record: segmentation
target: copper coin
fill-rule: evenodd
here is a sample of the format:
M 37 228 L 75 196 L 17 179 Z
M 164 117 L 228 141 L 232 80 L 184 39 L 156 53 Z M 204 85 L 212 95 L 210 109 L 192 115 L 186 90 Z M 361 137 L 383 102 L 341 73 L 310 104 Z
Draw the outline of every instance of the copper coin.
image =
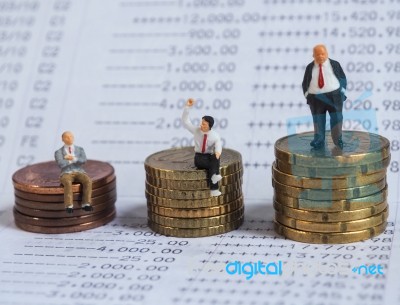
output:
M 88 212 L 83 210 L 79 205 L 75 206 L 74 204 L 74 209 L 73 213 L 66 213 L 65 208 L 61 210 L 48 210 L 28 208 L 24 206 L 20 205 L 16 203 L 14 207 L 17 211 L 25 215 L 34 217 L 47 218 L 56 218 L 71 217 L 88 215 Z M 93 206 L 93 213 L 96 213 L 102 211 L 115 204 L 116 200 L 116 197 L 111 199 Z
M 19 197 L 15 196 L 15 203 L 27 208 L 33 209 L 48 210 L 65 210 L 64 202 L 43 202 L 27 200 Z M 117 195 L 116 190 L 114 190 L 100 196 L 92 197 L 91 205 L 95 206 L 111 199 L 116 200 Z M 74 208 L 80 208 L 82 202 L 78 201 L 73 201 Z
M 60 183 L 59 178 L 61 171 L 55 161 L 49 161 L 47 162 L 39 163 L 27 166 L 15 172 L 12 177 L 13 184 L 16 189 L 27 192 L 41 194 L 64 194 L 64 189 Z M 92 188 L 96 188 L 110 182 L 114 179 L 114 168 L 109 163 L 93 160 L 88 160 L 83 166 L 83 168 L 92 180 Z M 73 192 L 80 192 L 80 184 L 73 184 Z
M 110 222 L 114 219 L 116 215 L 116 211 L 114 210 L 102 218 L 95 221 L 84 223 L 79 225 L 59 227 L 48 227 L 33 225 L 28 224 L 15 221 L 16 226 L 23 230 L 36 233 L 49 234 L 58 234 L 71 233 L 83 231 L 99 227 L 104 225 Z
M 107 209 L 97 213 L 89 212 L 84 216 L 80 216 L 57 218 L 43 218 L 28 216 L 23 214 L 19 212 L 14 208 L 13 210 L 14 218 L 16 222 L 23 223 L 40 226 L 49 227 L 61 227 L 65 226 L 78 225 L 98 220 L 103 218 L 107 215 L 112 211 L 115 210 L 115 206 L 113 205 L 107 208 Z
M 14 193 L 17 197 L 32 201 L 47 202 L 64 202 L 64 194 L 39 194 L 27 192 L 16 189 L 14 189 Z M 96 197 L 115 189 L 116 187 L 116 179 L 114 175 L 114 179 L 110 182 L 106 184 L 93 189 L 92 192 L 92 198 Z M 81 191 L 73 194 L 73 200 L 78 201 L 82 199 Z

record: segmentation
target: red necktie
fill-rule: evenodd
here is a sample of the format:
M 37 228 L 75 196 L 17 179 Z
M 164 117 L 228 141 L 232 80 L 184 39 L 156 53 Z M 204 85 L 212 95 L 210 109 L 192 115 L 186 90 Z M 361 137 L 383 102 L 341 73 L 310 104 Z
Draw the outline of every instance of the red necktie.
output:
M 201 152 L 204 153 L 206 149 L 207 134 L 204 134 L 202 146 L 202 148 Z
M 71 155 L 72 151 L 72 147 L 69 147 L 69 152 Z
M 318 84 L 319 88 L 323 88 L 324 86 L 324 80 L 322 70 L 322 64 L 319 64 L 319 71 Z

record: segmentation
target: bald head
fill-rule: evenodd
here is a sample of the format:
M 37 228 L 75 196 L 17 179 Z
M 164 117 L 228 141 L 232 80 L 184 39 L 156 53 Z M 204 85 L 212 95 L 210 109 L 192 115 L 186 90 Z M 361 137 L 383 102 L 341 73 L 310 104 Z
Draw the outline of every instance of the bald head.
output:
M 65 131 L 64 133 L 63 131 L 62 137 L 62 141 L 63 141 L 65 145 L 72 145 L 74 141 L 74 135 L 69 131 Z
M 315 63 L 319 64 L 323 64 L 328 58 L 328 52 L 324 44 L 319 44 L 313 47 L 313 56 Z

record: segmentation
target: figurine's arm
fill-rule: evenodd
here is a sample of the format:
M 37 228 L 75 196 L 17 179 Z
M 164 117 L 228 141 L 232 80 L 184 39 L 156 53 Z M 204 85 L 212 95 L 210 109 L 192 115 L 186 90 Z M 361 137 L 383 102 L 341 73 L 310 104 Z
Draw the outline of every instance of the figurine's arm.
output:
M 219 159 L 221 155 L 222 151 L 222 142 L 219 135 L 216 133 L 214 134 L 216 134 L 215 151 L 215 155 L 217 159 Z
M 82 164 L 86 163 L 87 160 L 85 152 L 83 148 L 81 147 L 76 147 L 75 153 L 76 151 L 74 163 L 78 164 Z
M 55 152 L 55 160 L 59 167 L 62 168 L 63 168 L 69 165 L 70 163 L 71 162 L 65 159 L 64 160 L 63 152 L 62 154 L 63 147 Z
M 343 93 L 345 93 L 347 86 L 347 80 L 344 72 L 339 62 L 338 65 L 338 75 L 339 75 L 338 79 Z
M 183 126 L 193 134 L 195 133 L 195 131 L 199 128 L 192 124 L 192 123 L 189 118 L 189 112 L 191 107 L 193 106 L 194 102 L 191 98 L 187 102 L 186 106 L 184 108 L 182 115 L 182 120 Z
M 302 85 L 303 93 L 305 97 L 306 98 L 307 98 L 309 85 L 310 85 L 312 74 L 311 75 L 312 71 L 313 63 L 309 63 L 311 64 L 307 65 L 304 75 Z
M 340 90 L 343 95 L 344 101 L 346 98 L 345 94 L 346 92 L 347 84 L 347 80 L 344 72 L 339 62 L 338 62 L 334 60 L 329 60 L 331 61 L 331 65 L 334 73 L 339 82 L 340 86 Z

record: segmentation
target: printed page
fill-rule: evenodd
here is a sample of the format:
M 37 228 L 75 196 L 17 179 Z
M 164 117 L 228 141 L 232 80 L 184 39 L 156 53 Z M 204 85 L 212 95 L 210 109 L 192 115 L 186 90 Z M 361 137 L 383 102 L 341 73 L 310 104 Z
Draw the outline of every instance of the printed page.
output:
M 2 203 L 0 207 L 0 238 L 2 246 L 0 281 L 0 297 L 4 305 L 103 304 L 235 304 L 399 304 L 400 241 L 398 224 L 399 144 L 400 39 L 400 2 L 396 0 L 255 0 L 98 1 L 82 0 L 1 0 L 0 5 L 0 169 L 0 188 Z M 391 159 L 387 174 L 389 213 L 388 226 L 383 234 L 366 241 L 339 245 L 310 244 L 291 241 L 275 233 L 271 168 L 274 158 L 274 144 L 277 139 L 295 133 L 313 130 L 312 117 L 301 87 L 306 65 L 313 61 L 312 47 L 320 43 L 326 44 L 330 58 L 340 62 L 348 81 L 343 112 L 343 129 L 376 133 L 390 139 Z M 144 160 L 150 154 L 173 147 L 193 146 L 192 135 L 182 127 L 181 118 L 184 104 L 190 96 L 198 101 L 190 116 L 197 125 L 204 114 L 212 115 L 224 146 L 242 153 L 244 171 L 243 188 L 245 207 L 245 222 L 239 229 L 222 235 L 195 239 L 166 237 L 151 231 L 147 226 L 147 210 L 144 192 Z M 30 164 L 53 160 L 55 151 L 62 146 L 61 133 L 66 130 L 74 131 L 76 144 L 84 147 L 88 158 L 109 162 L 115 169 L 117 177 L 117 218 L 106 226 L 78 233 L 48 235 L 25 232 L 15 226 L 13 218 L 14 192 L 11 177 L 15 171 Z

